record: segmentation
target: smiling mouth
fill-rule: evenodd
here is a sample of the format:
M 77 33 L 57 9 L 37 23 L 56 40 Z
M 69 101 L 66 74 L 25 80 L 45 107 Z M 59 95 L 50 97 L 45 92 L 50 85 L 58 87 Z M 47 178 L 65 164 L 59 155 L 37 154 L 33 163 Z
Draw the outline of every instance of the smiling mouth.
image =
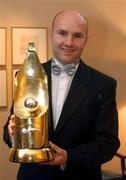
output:
M 64 49 L 63 47 L 62 51 L 66 54 L 70 54 L 74 52 L 76 50 L 70 49 Z

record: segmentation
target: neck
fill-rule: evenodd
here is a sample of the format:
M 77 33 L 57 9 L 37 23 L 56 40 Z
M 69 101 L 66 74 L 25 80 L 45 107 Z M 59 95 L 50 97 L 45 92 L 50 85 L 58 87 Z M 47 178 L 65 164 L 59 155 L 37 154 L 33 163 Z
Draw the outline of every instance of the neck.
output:
M 69 64 L 75 64 L 75 66 L 79 63 L 80 59 L 78 59 L 70 63 L 64 63 L 55 58 L 52 59 L 56 62 L 57 62 L 63 66 L 65 66 Z

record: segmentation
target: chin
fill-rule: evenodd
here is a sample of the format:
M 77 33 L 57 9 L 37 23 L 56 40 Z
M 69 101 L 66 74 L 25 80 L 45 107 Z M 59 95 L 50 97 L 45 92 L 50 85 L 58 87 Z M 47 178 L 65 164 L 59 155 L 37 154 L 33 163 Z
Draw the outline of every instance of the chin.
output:
M 73 63 L 73 60 L 66 60 L 68 59 L 64 60 L 60 63 L 64 64 L 68 64 Z

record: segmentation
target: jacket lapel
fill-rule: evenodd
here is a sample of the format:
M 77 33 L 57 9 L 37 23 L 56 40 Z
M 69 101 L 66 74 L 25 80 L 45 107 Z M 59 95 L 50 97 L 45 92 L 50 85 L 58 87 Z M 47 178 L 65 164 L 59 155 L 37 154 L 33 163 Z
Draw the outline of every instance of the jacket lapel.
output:
M 67 97 L 63 107 L 61 115 L 56 128 L 55 131 L 55 135 L 59 132 L 64 125 L 67 120 L 69 120 L 70 117 L 78 107 L 81 103 L 86 97 L 88 92 L 87 85 L 88 84 L 90 80 L 89 75 L 89 70 L 88 72 L 87 67 L 81 60 L 79 66 L 75 75 L 72 83 Z

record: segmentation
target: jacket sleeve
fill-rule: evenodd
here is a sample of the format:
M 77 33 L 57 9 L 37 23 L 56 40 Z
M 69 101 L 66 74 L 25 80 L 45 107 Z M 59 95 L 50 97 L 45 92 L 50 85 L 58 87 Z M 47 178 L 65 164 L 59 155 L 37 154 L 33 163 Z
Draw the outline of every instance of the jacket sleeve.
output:
M 8 126 L 10 118 L 10 117 L 13 113 L 13 104 L 10 111 L 10 114 L 3 128 L 4 128 L 3 133 L 3 139 L 6 144 L 11 148 L 12 146 L 12 141 L 8 131 Z
M 11 148 L 12 146 L 12 141 L 10 135 L 9 137 L 8 126 L 10 118 L 10 116 L 14 113 L 13 110 L 13 104 L 12 102 L 12 106 L 10 110 L 10 115 L 9 115 L 7 120 L 3 128 L 4 129 L 3 132 L 3 139 L 6 144 Z M 15 73 L 15 77 L 17 75 L 18 71 Z

